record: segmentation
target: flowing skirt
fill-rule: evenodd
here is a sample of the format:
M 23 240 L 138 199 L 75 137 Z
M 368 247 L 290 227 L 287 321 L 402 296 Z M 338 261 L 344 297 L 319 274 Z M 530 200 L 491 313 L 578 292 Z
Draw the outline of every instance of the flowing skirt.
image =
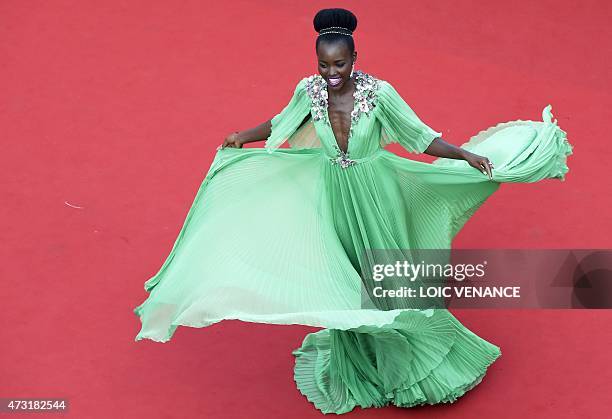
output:
M 331 164 L 319 149 L 279 149 L 270 155 L 264 148 L 220 149 L 198 191 L 174 246 L 157 274 L 144 283 L 150 297 L 134 310 L 143 324 L 135 340 L 169 341 L 178 326 L 204 327 L 226 319 L 275 324 L 299 324 L 325 328 L 306 336 L 301 346 L 292 353 L 296 356 L 294 378 L 300 391 L 323 413 L 345 413 L 357 406 L 368 407 L 392 404 L 403 407 L 453 401 L 480 382 L 489 366 L 502 354 L 499 348 L 466 329 L 448 310 L 406 308 L 389 299 L 383 307 L 364 307 L 362 269 L 367 249 L 449 249 L 454 236 L 502 182 L 534 182 L 551 177 L 563 180 L 568 170 L 565 159 L 573 152 L 564 132 L 553 122 L 549 104 L 543 111 L 543 121 L 510 121 L 482 131 L 461 147 L 488 157 L 495 165 L 493 181 L 463 161 L 439 158 L 432 164 L 405 159 L 383 149 L 346 170 Z

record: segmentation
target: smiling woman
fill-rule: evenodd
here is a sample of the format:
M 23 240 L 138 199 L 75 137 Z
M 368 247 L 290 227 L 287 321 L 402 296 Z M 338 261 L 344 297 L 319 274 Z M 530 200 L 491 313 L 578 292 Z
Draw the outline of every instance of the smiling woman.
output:
M 357 27 L 357 18 L 351 12 L 340 10 L 322 10 L 314 17 L 314 27 L 319 34 L 315 46 L 318 59 L 318 69 L 320 74 L 329 88 L 328 93 L 327 110 L 336 142 L 339 149 L 346 153 L 348 148 L 352 124 L 352 118 L 356 113 L 355 94 L 357 90 L 354 75 L 354 68 L 357 56 L 353 39 L 352 33 Z
M 542 121 L 511 121 L 483 130 L 460 148 L 444 142 L 439 133 L 420 119 L 391 83 L 354 67 L 357 55 L 352 36 L 358 22 L 353 14 L 345 9 L 325 9 L 316 14 L 318 73 L 300 78 L 287 105 L 275 117 L 252 129 L 231 134 L 218 151 L 170 253 L 160 270 L 144 284 L 150 297 L 134 310 L 143 323 L 136 338 L 167 342 L 179 326 L 204 327 L 226 319 L 275 324 L 300 324 L 324 328 L 306 336 L 301 346 L 292 352 L 296 357 L 294 378 L 300 391 L 322 412 L 341 414 L 358 407 L 378 407 L 390 404 L 401 407 L 452 402 L 482 381 L 489 366 L 501 355 L 500 348 L 469 331 L 448 310 L 437 308 L 413 308 L 406 299 L 362 293 L 373 285 L 366 280 L 370 249 L 384 249 L 398 256 L 397 261 L 413 263 L 421 249 L 450 249 L 453 238 L 478 208 L 505 182 L 534 182 L 548 178 L 563 179 L 568 171 L 565 158 L 573 152 L 564 132 L 552 118 L 550 104 L 542 112 Z M 402 158 L 383 148 L 394 141 L 412 153 L 425 153 L 441 157 L 429 164 Z M 242 148 L 242 144 L 265 139 L 263 148 Z M 286 141 L 292 148 L 279 148 Z

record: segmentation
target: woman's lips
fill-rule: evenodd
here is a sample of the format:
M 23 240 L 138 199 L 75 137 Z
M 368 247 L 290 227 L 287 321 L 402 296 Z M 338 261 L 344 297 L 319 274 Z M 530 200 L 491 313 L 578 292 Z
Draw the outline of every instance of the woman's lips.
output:
M 332 86 L 336 86 L 340 84 L 342 80 L 342 78 L 338 77 L 336 78 L 330 78 L 329 80 L 329 84 Z

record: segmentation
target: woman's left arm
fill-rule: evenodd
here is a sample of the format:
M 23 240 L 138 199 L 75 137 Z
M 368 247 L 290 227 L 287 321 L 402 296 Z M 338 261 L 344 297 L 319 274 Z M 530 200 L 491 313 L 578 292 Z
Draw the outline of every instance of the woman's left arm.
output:
M 493 165 L 487 157 L 481 156 L 470 152 L 462 148 L 458 147 L 443 140 L 441 137 L 436 137 L 430 144 L 427 149 L 424 150 L 424 153 L 430 155 L 438 157 L 454 159 L 459 159 L 467 161 L 471 166 L 479 170 L 484 174 L 485 174 L 492 180 L 492 173 Z
M 441 138 L 442 133 L 434 130 L 420 119 L 414 111 L 405 101 L 393 86 L 388 81 L 380 80 L 381 84 L 378 93 L 380 109 L 378 115 L 384 129 L 383 143 L 399 142 L 407 151 L 415 153 L 424 153 L 439 157 L 465 160 L 473 167 L 477 169 L 492 179 L 491 165 L 488 158 L 480 156 L 446 142 Z

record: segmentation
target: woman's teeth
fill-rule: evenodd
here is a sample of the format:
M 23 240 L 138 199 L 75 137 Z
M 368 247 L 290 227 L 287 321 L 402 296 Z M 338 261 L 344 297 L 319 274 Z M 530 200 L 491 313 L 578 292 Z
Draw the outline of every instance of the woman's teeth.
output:
M 342 80 L 341 78 L 330 78 L 329 80 L 329 84 L 333 86 L 336 86 L 340 84 Z

